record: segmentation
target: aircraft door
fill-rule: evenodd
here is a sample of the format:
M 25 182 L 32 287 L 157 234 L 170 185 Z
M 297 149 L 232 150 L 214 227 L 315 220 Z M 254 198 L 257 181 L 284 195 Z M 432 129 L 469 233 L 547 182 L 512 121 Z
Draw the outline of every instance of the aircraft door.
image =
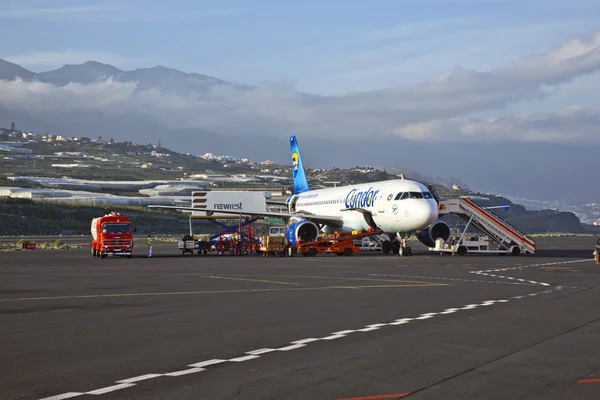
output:
M 291 200 L 289 206 L 289 212 L 295 212 L 296 210 L 296 204 L 298 200 L 298 196 L 294 195 Z
M 383 194 L 379 194 L 377 201 L 378 203 L 378 213 L 384 213 L 385 211 L 385 201 L 386 201 Z

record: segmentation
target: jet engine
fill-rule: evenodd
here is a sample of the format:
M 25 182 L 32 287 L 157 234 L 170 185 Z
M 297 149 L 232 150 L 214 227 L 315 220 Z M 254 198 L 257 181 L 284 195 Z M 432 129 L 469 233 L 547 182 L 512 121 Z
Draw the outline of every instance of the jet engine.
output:
M 416 233 L 416 237 L 420 242 L 429 247 L 435 247 L 435 243 L 436 239 L 441 238 L 446 241 L 450 238 L 451 234 L 451 229 L 449 225 L 443 221 L 437 220 L 436 222 L 426 229 Z
M 319 229 L 317 225 L 312 222 L 305 220 L 301 220 L 301 221 L 290 223 L 286 231 L 286 237 L 289 244 L 294 246 L 298 244 L 298 240 L 302 239 L 301 240 L 305 242 L 315 241 L 317 238 L 319 233 Z

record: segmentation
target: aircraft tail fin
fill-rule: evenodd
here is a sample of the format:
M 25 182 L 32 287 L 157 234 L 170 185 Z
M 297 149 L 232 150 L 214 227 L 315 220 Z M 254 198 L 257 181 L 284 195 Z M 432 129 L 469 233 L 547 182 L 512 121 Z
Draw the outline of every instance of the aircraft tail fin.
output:
M 292 167 L 293 178 L 294 188 L 294 193 L 299 194 L 303 192 L 310 191 L 303 164 L 299 148 L 298 143 L 295 136 L 291 136 L 290 139 L 291 145 Z

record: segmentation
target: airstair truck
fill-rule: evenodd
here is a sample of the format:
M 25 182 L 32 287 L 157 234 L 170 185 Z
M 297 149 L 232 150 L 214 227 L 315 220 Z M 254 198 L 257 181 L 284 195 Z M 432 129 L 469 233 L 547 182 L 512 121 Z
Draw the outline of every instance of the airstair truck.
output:
M 133 230 L 130 218 L 119 214 L 115 212 L 103 216 L 92 219 L 91 226 L 91 233 L 92 237 L 91 248 L 91 255 L 97 257 L 104 258 L 108 256 L 124 256 L 131 258 L 134 246 L 133 239 Z

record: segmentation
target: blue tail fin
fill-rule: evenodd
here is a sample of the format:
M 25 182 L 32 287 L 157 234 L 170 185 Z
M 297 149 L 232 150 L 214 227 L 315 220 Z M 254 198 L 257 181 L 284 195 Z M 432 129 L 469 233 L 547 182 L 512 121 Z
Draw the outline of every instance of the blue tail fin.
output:
M 310 188 L 308 184 L 298 144 L 295 135 L 290 137 L 291 144 L 292 166 L 293 179 L 294 187 L 294 193 L 299 194 L 303 192 L 310 191 Z

